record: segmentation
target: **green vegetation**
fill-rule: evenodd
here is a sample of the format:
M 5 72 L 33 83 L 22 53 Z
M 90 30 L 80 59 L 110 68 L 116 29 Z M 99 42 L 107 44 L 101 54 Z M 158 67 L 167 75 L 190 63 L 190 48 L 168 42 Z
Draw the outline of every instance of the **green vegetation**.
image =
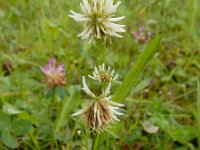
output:
M 124 38 L 112 38 L 112 42 L 95 41 L 90 44 L 76 36 L 82 31 L 82 26 L 67 15 L 71 9 L 80 12 L 79 0 L 0 0 L 0 7 L 0 131 L 0 149 L 49 150 L 88 150 L 92 149 L 99 150 L 191 150 L 200 149 L 200 49 L 200 16 L 200 2 L 196 0 L 161 0 L 123 0 L 118 9 L 116 16 L 127 16 L 120 23 L 126 25 L 126 32 L 121 34 Z M 114 69 L 119 76 L 118 80 L 113 85 L 111 92 L 114 101 L 125 104 L 125 115 L 119 117 L 120 121 L 114 124 L 107 130 L 99 134 L 92 134 L 86 124 L 85 120 L 80 117 L 72 117 L 71 114 L 84 107 L 89 101 L 87 95 L 82 90 L 82 77 L 92 74 L 94 67 L 103 63 Z M 44 65 L 54 56 L 58 63 L 65 64 L 66 86 L 48 89 L 45 80 L 45 75 L 39 68 Z M 135 34 L 140 26 L 144 25 L 144 35 L 146 39 L 137 42 Z M 89 88 L 99 92 L 98 85 L 88 81 Z

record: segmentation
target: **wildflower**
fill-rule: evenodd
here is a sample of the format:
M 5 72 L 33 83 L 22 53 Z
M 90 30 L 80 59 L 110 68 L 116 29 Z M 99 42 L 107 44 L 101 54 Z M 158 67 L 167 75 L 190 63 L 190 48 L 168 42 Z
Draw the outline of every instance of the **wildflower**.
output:
M 110 82 L 105 90 L 102 90 L 102 94 L 100 96 L 96 96 L 88 87 L 85 80 L 85 78 L 83 75 L 83 86 L 82 90 L 89 95 L 92 99 L 92 101 L 84 108 L 73 114 L 71 115 L 74 116 L 81 115 L 86 119 L 87 123 L 87 124 L 92 130 L 93 131 L 101 132 L 110 127 L 110 123 L 113 122 L 119 121 L 118 117 L 116 116 L 120 115 L 118 116 L 124 115 L 120 112 L 119 111 L 119 107 L 125 106 L 123 104 L 117 103 L 112 101 L 111 99 L 112 97 L 108 95 L 110 94 L 111 82 Z
M 92 4 L 88 4 L 88 0 L 83 0 L 80 4 L 82 12 L 82 14 L 78 13 L 75 12 L 71 10 L 71 14 L 69 16 L 75 20 L 75 21 L 85 23 L 84 30 L 77 36 L 82 38 L 80 39 L 88 39 L 91 41 L 93 38 L 100 39 L 103 37 L 105 39 L 108 37 L 116 37 L 120 38 L 123 37 L 117 33 L 120 32 L 125 32 L 126 30 L 124 29 L 125 25 L 116 24 L 115 22 L 119 21 L 126 17 L 123 17 L 125 16 L 113 18 L 115 17 L 113 17 L 117 10 L 117 9 L 121 2 L 119 0 L 115 5 L 113 1 L 114 0 L 92 0 Z
M 47 76 L 47 81 L 46 81 L 49 87 L 60 86 L 62 86 L 66 84 L 66 82 L 64 70 L 64 64 L 59 64 L 57 67 L 56 64 L 56 60 L 57 59 L 53 58 L 51 59 L 50 59 L 47 65 L 43 67 L 41 67 L 41 71 Z
M 96 80 L 100 82 L 109 82 L 114 81 L 118 78 L 118 74 L 114 75 L 114 70 L 110 71 L 110 70 L 111 69 L 109 65 L 107 69 L 104 64 L 101 65 L 99 65 L 98 70 L 96 66 L 95 67 L 93 72 L 93 76 L 89 75 L 88 76 L 92 79 Z
M 145 27 L 144 25 L 141 25 L 138 30 L 139 31 L 132 31 L 132 34 L 134 38 L 136 43 L 145 43 L 150 41 L 151 37 L 151 33 L 149 32 L 145 33 L 147 32 L 144 31 Z

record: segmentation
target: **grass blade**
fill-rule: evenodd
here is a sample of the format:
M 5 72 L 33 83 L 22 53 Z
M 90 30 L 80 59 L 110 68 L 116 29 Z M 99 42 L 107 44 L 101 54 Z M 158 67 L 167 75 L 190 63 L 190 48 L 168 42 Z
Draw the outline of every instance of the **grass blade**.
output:
M 200 82 L 198 79 L 197 84 L 197 114 L 198 128 L 199 132 L 198 133 L 198 146 L 200 150 Z
M 147 46 L 143 51 L 134 65 L 131 69 L 121 85 L 114 95 L 113 100 L 116 101 L 121 101 L 125 99 L 125 98 L 130 92 L 132 88 L 132 87 L 136 85 L 138 79 L 143 71 L 145 67 L 152 58 L 156 52 L 158 48 L 161 38 L 161 36 L 159 35 L 148 45 Z
M 79 104 L 80 100 L 80 87 L 75 85 L 74 86 L 70 86 L 68 89 L 68 93 L 69 92 L 71 96 L 67 97 L 66 98 L 63 102 L 63 106 L 58 117 L 56 121 L 55 128 L 55 133 L 58 133 L 62 127 L 63 127 L 65 123 L 66 125 L 67 119 L 65 119 L 69 116 L 69 112 L 73 112 L 71 111 Z

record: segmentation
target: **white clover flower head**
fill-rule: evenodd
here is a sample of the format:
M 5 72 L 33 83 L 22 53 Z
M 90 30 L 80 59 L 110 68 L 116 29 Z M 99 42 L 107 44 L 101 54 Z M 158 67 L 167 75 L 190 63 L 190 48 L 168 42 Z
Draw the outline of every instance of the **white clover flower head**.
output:
M 92 130 L 93 131 L 101 132 L 109 128 L 111 123 L 119 121 L 118 116 L 124 115 L 123 114 L 118 110 L 125 105 L 112 101 L 112 96 L 109 96 L 110 92 L 111 84 L 111 82 L 110 82 L 105 90 L 102 90 L 102 94 L 100 96 L 96 96 L 88 87 L 85 80 L 85 77 L 83 77 L 83 88 L 82 88 L 93 100 L 84 108 L 73 114 L 71 115 L 74 116 L 81 115 L 86 119 L 87 123 L 87 124 Z
M 111 82 L 117 80 L 118 76 L 118 74 L 114 75 L 115 71 L 113 69 L 112 72 L 110 66 L 109 66 L 106 68 L 104 64 L 104 62 L 101 66 L 100 64 L 98 68 L 95 66 L 93 73 L 93 75 L 88 75 L 91 79 L 96 80 L 100 82 Z
M 125 25 L 121 25 L 116 23 L 115 22 L 119 21 L 126 17 L 122 16 L 123 17 L 114 17 L 118 7 L 119 6 L 121 2 L 119 1 L 115 4 L 114 5 L 114 0 L 92 0 L 91 4 L 89 4 L 88 0 L 83 0 L 80 4 L 82 12 L 82 14 L 78 13 L 75 12 L 71 10 L 71 13 L 68 15 L 75 20 L 75 21 L 84 23 L 84 30 L 77 36 L 82 38 L 80 39 L 87 39 L 90 41 L 94 38 L 99 39 L 103 38 L 105 39 L 108 37 L 116 37 L 120 38 L 123 37 L 117 33 L 123 32 L 127 31 L 124 29 Z

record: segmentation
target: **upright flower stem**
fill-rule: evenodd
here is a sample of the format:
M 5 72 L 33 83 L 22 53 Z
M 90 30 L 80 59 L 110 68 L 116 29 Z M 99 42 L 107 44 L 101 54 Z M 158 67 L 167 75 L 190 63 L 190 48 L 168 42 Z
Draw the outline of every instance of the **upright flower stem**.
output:
M 48 117 L 50 121 L 51 119 L 51 111 L 52 105 L 54 101 L 55 97 L 55 89 L 52 89 L 52 93 L 49 106 L 48 107 Z
M 56 94 L 55 90 L 57 89 L 53 88 L 52 91 L 52 93 L 49 106 L 48 109 L 48 117 L 51 123 L 51 127 L 52 135 L 55 141 L 56 149 L 58 148 L 58 143 L 57 142 L 55 133 L 54 128 L 54 123 L 52 122 L 51 115 L 51 109 L 53 104 L 56 104 L 55 100 Z M 58 111 L 58 110 L 56 110 L 56 114 Z M 55 108 L 57 109 L 57 107 Z
M 106 55 L 107 56 L 106 43 L 104 43 L 104 63 L 106 63 L 106 59 L 107 61 L 106 57 L 107 59 Z
M 92 146 L 92 150 L 98 150 L 99 141 L 100 137 L 100 134 L 99 134 L 95 135 L 95 136 L 93 140 Z

